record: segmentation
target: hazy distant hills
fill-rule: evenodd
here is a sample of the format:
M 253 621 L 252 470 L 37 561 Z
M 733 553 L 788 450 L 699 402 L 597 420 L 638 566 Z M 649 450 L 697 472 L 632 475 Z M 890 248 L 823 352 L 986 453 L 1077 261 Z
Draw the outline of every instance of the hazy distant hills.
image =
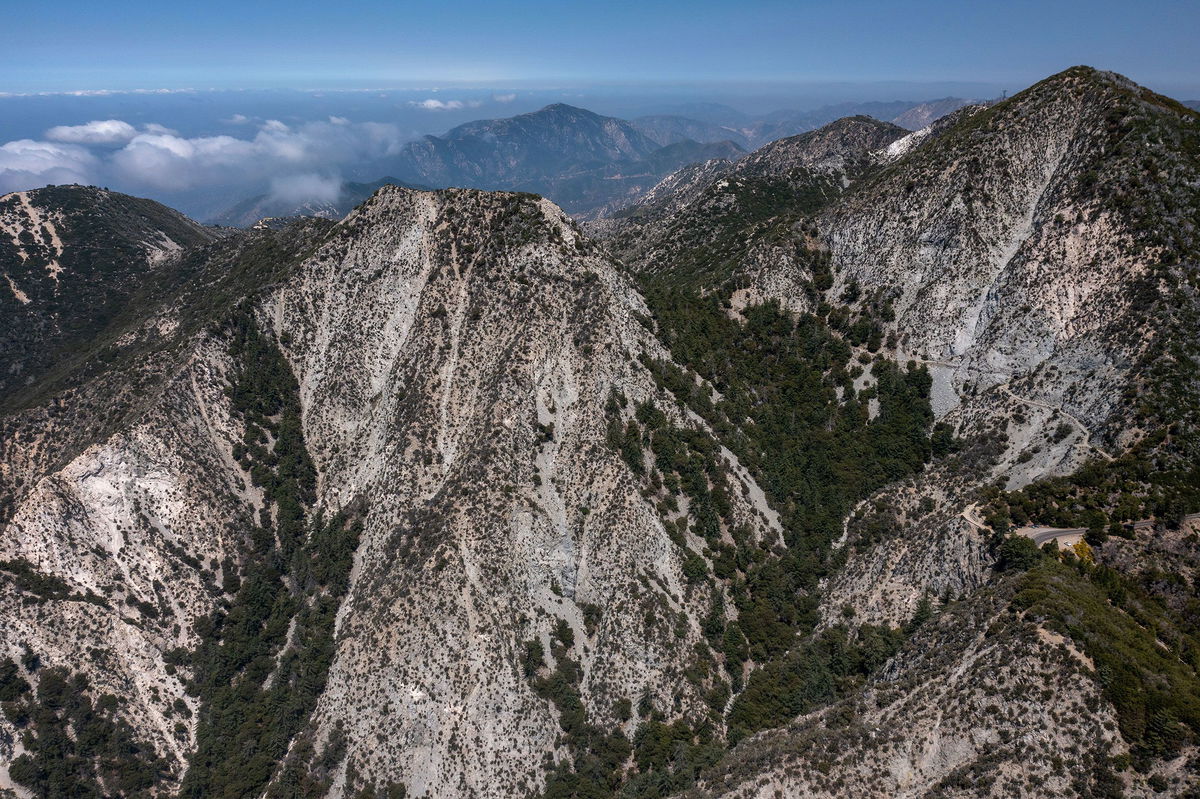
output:
M 700 142 L 732 141 L 743 147 L 749 147 L 750 141 L 741 128 L 675 115 L 653 115 L 632 119 L 631 124 L 646 136 L 663 145 L 671 144 L 689 139 Z
M 817 129 L 838 119 L 853 116 L 868 116 L 895 124 L 910 130 L 917 130 L 927 126 L 936 119 L 975 101 L 962 98 L 949 97 L 920 103 L 906 101 L 884 102 L 847 103 L 828 106 L 805 112 L 779 111 L 753 122 L 740 130 L 750 147 L 755 148 L 776 140 Z
M 807 112 L 780 111 L 755 120 L 716 103 L 682 107 L 688 114 L 649 115 L 628 121 L 560 103 L 507 119 L 484 120 L 459 126 L 442 136 L 427 136 L 406 146 L 392 171 L 406 180 L 430 185 L 525 190 L 547 195 L 570 213 L 586 215 L 615 202 L 627 202 L 679 167 L 716 158 L 735 160 L 741 153 L 771 141 L 815 129 L 845 116 L 866 115 L 914 130 L 971 102 L 961 98 L 947 98 L 921 103 L 906 101 L 838 104 Z
M 913 131 L 921 129 L 931 124 L 936 120 L 974 102 L 960 98 L 945 98 L 919 104 L 898 115 L 890 120 L 892 123 Z
M 217 224 L 246 227 L 265 217 L 315 216 L 338 219 L 387 182 L 414 187 L 460 187 L 534 192 L 549 197 L 571 214 L 587 217 L 635 202 L 664 177 L 687 165 L 716 159 L 733 161 L 764 144 L 819 128 L 837 119 L 864 114 L 914 131 L 971 102 L 960 98 L 945 98 L 922 103 L 908 101 L 845 103 L 802 112 L 782 110 L 756 118 L 720 104 L 698 103 L 671 108 L 682 113 L 642 116 L 628 121 L 560 103 L 508 118 L 480 120 L 460 125 L 440 136 L 428 135 L 407 144 L 387 169 L 395 176 L 368 183 L 346 183 L 335 200 L 281 197 L 268 193 L 245 199 L 210 220 Z
M 503 119 L 483 120 L 456 127 L 443 136 L 427 136 L 404 147 L 393 171 L 406 180 L 432 185 L 527 191 L 549 196 L 570 213 L 585 214 L 609 203 L 631 200 L 671 172 L 687 164 L 713 158 L 736 158 L 745 152 L 739 144 L 729 141 L 696 142 L 686 134 L 686 126 L 674 126 L 669 134 L 663 131 L 650 135 L 631 122 L 563 104 L 554 104 L 534 112 Z

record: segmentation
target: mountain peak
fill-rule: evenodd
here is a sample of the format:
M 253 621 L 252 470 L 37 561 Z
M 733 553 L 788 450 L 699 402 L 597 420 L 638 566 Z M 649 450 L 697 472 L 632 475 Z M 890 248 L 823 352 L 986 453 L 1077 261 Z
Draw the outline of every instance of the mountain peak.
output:
M 583 114 L 591 116 L 602 116 L 587 109 L 560 102 L 547 105 L 535 112 L 530 112 L 534 114 L 547 113 L 562 113 Z
M 1006 102 L 1020 101 L 1030 98 L 1040 98 L 1044 101 L 1054 102 L 1076 96 L 1088 105 L 1110 107 L 1115 103 L 1145 104 L 1188 117 L 1197 116 L 1196 112 L 1176 100 L 1153 91 L 1120 73 L 1099 69 L 1085 65 L 1076 65 L 1050 76 L 1009 98 Z

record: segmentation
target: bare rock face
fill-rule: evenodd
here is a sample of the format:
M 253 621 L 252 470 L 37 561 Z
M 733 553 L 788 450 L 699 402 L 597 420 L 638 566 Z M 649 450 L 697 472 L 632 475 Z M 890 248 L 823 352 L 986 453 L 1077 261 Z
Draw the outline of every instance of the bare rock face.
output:
M 814 131 L 772 142 L 736 162 L 710 161 L 686 167 L 667 177 L 634 205 L 588 226 L 633 270 L 675 283 L 691 283 L 704 287 L 724 282 L 734 287 L 730 305 L 736 310 L 773 300 L 796 314 L 812 311 L 818 303 L 812 280 L 814 257 L 822 258 L 823 245 L 818 242 L 809 217 L 838 198 L 851 182 L 876 164 L 875 152 L 905 135 L 902 128 L 866 117 L 848 117 Z
M 645 304 L 623 273 L 554 206 L 531 195 L 496 195 L 473 191 L 417 192 L 389 186 L 309 248 L 285 281 L 260 292 L 250 308 L 295 371 L 305 440 L 319 478 L 313 518 L 364 508 L 360 548 L 338 617 L 334 660 L 305 739 L 325 747 L 335 738 L 346 748 L 329 781 L 333 795 L 357 790 L 359 775 L 437 796 L 506 796 L 542 785 L 547 764 L 571 755 L 562 738 L 568 709 L 538 686 L 548 675 L 569 674 L 587 723 L 627 738 L 634 732 L 627 708 L 641 701 L 675 714 L 706 708 L 707 683 L 680 680 L 704 640 L 699 627 L 718 589 L 685 579 L 676 527 L 641 478 L 608 442 L 610 428 L 650 401 L 676 426 L 703 429 L 701 421 L 682 415 L 638 359 L 668 357 L 645 325 Z M 195 743 L 198 700 L 186 687 L 194 675 L 169 652 L 193 650 L 204 637 L 200 623 L 232 602 L 248 529 L 282 511 L 267 500 L 245 452 L 263 435 L 233 403 L 235 379 L 227 332 L 218 325 L 160 347 L 144 368 L 179 351 L 174 374 L 97 441 L 83 447 L 30 410 L 9 421 L 15 437 L 57 452 L 54 457 L 9 460 L 22 470 L 0 544 L 7 574 L 1 654 L 15 661 L 35 651 L 43 669 L 64 666 L 87 676 L 95 692 L 122 695 L 120 718 L 180 777 Z M 779 523 L 749 476 L 726 450 L 733 518 L 758 536 L 774 535 Z M 230 267 L 222 250 L 208 254 L 226 275 L 291 233 L 255 230 Z M 78 397 L 97 393 L 84 382 L 54 400 L 70 418 Z M 181 331 L 173 306 L 137 327 Z M 11 744 L 1 754 L 10 763 L 22 750 Z
M 1196 115 L 1113 74 L 1076 67 L 992 107 L 964 109 L 928 132 L 899 140 L 884 169 L 856 186 L 821 224 L 835 276 L 832 292 L 890 297 L 895 316 L 896 359 L 924 361 L 934 379 L 933 408 L 946 424 L 968 435 L 1000 435 L 1005 445 L 988 456 L 986 469 L 958 487 L 929 475 L 907 501 L 910 512 L 924 495 L 940 497 L 953 511 L 942 524 L 894 525 L 898 535 L 868 554 L 855 555 L 830 585 L 838 605 L 876 596 L 868 605 L 890 619 L 912 611 L 923 592 L 947 589 L 945 575 L 975 564 L 974 584 L 987 577 L 972 544 L 976 532 L 960 516 L 977 486 L 998 481 L 1011 490 L 1050 475 L 1068 474 L 1090 459 L 1109 459 L 1143 435 L 1129 403 L 1170 326 L 1173 311 L 1164 307 L 1162 325 L 1146 324 L 1146 310 L 1172 291 L 1177 279 L 1162 268 L 1195 249 L 1194 231 L 1182 219 L 1195 204 L 1196 163 L 1184 144 L 1200 124 Z M 894 607 L 886 608 L 877 601 L 881 568 L 909 587 L 893 587 Z M 918 555 L 919 567 L 897 549 Z M 942 558 L 920 557 L 938 550 Z
M 241 436 L 240 426 L 231 418 L 223 389 L 227 357 L 218 342 L 202 341 L 180 373 L 163 388 L 153 408 L 106 440 L 92 445 L 32 483 L 3 524 L 0 549 L 6 579 L 0 582 L 0 657 L 19 661 L 32 652 L 43 668 L 63 667 L 86 676 L 95 695 L 121 696 L 123 718 L 132 725 L 139 740 L 152 747 L 178 777 L 190 745 L 196 700 L 184 691 L 185 676 L 167 664 L 166 651 L 195 646 L 194 620 L 209 613 L 221 595 L 221 565 L 238 556 L 241 531 L 261 498 L 235 464 L 231 450 Z M 0 736 L 9 742 L 0 753 L 6 762 L 21 751 L 11 746 L 16 734 L 8 719 L 0 723 Z
M 661 706 L 702 701 L 693 691 L 678 692 L 677 677 L 700 637 L 697 621 L 707 609 L 708 597 L 689 589 L 681 573 L 681 553 L 664 531 L 663 519 L 618 454 L 605 444 L 608 398 L 619 392 L 632 404 L 663 399 L 636 356 L 664 354 L 636 317 L 645 307 L 626 279 L 550 202 L 524 196 L 460 191 L 417 193 L 389 188 L 358 210 L 280 293 L 263 306 L 297 370 L 311 450 L 321 473 L 322 503 L 333 508 L 361 495 L 369 505 L 363 542 L 338 632 L 337 654 L 315 723 L 321 737 L 337 729 L 349 738 L 347 763 L 376 778 L 402 781 L 418 795 L 506 796 L 538 784 L 541 758 L 561 750 L 556 712 L 521 671 L 525 641 L 538 641 L 548 653 L 555 629 L 568 626 L 581 675 L 579 693 L 592 723 L 620 728 L 614 704 L 648 695 Z
M 1142 440 L 1173 435 L 1139 395 L 1194 354 L 1198 117 L 1116 76 L 1075 68 L 992 107 L 966 107 L 918 132 L 854 117 L 731 161 L 712 160 L 676 173 L 635 207 L 582 230 L 556 206 L 534 195 L 384 187 L 339 223 L 317 220 L 220 235 L 118 195 L 80 187 L 0 198 L 0 258 L 13 305 L 34 328 L 56 308 L 68 336 L 6 336 L 0 450 L 0 789 L 29 784 L 39 746 L 77 747 L 96 736 L 130 756 L 81 755 L 79 771 L 107 792 L 202 795 L 516 797 L 598 780 L 657 795 L 694 787 L 694 796 L 808 796 L 1145 795 L 1193 785 L 1181 730 L 1200 721 L 1159 710 L 1194 683 L 1194 665 L 1181 657 L 1196 581 L 1163 577 L 1195 565 L 1194 536 L 1137 531 L 1055 562 L 1029 544 L 1005 555 L 978 508 L 983 498 L 1091 463 L 1118 463 Z M 99 318 L 66 294 L 71 276 L 108 286 Z M 88 219 L 129 257 L 102 263 L 86 253 Z M 1112 668 L 1156 697 L 1139 704 L 1112 689 Z M 146 267 L 163 277 L 149 295 L 135 293 L 129 276 Z M 1113 772 L 1133 755 L 1157 759 L 1146 774 Z M 638 141 L 604 127 L 614 158 Z M 664 308 L 662 298 L 694 298 L 703 308 Z
M 1136 169 L 1120 157 L 1141 118 L 1193 128 L 1196 120 L 1116 76 L 1079 68 L 1055 76 L 1003 103 L 976 112 L 933 137 L 859 187 L 830 214 L 823 228 L 837 274 L 835 292 L 855 282 L 866 290 L 882 287 L 892 292 L 900 354 L 928 360 L 947 387 L 936 410 L 945 415 L 963 398 L 1026 377 L 1032 384 L 1023 397 L 1065 408 L 1096 428 L 1113 409 L 1122 374 L 1149 344 L 1149 336 L 1124 336 L 1116 327 L 1138 317 L 1139 292 L 1167 242 L 1152 247 L 1138 232 L 1148 209 L 1112 201 L 1114 196 L 1136 190 L 1122 170 Z M 1168 195 L 1189 182 L 1184 176 L 1195 167 L 1171 151 L 1174 143 L 1160 139 L 1144 143 L 1163 160 L 1161 171 L 1147 175 Z

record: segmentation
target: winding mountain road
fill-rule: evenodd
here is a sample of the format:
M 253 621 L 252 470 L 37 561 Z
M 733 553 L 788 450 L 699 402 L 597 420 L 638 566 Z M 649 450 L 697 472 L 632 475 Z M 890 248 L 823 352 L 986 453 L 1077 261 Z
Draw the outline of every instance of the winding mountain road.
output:
M 1087 532 L 1087 528 L 1057 528 L 1042 526 L 1024 526 L 1011 531 L 1032 539 L 1039 547 L 1050 541 L 1056 541 L 1073 536 L 1081 537 Z M 963 509 L 960 515 L 970 525 L 981 531 L 991 532 L 991 528 L 987 525 L 979 515 L 977 505 L 972 504 Z M 1144 519 L 1132 523 L 1131 527 L 1135 530 L 1153 529 L 1156 520 L 1150 519 Z M 1181 523 L 1200 523 L 1200 513 L 1185 514 L 1181 519 Z
M 1011 391 L 1010 382 L 1006 382 L 998 387 L 1000 391 L 1015 401 L 1029 405 L 1046 409 L 1066 417 L 1081 433 L 1083 437 L 1083 444 L 1092 451 L 1108 461 L 1113 461 L 1114 457 L 1091 442 L 1091 430 L 1077 417 L 1067 411 L 1062 407 L 1019 396 Z

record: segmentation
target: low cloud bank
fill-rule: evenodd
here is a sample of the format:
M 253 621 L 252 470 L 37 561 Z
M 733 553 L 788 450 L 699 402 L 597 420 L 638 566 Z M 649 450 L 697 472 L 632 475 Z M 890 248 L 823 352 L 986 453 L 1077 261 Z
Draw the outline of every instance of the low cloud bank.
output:
M 305 203 L 314 203 L 331 204 L 337 201 L 341 194 L 342 182 L 340 177 L 323 175 L 315 173 L 306 173 L 273 178 L 270 185 L 269 196 L 272 201 L 293 205 Z
M 421 101 L 410 101 L 409 105 L 419 109 L 435 111 L 460 110 L 466 108 L 477 108 L 481 106 L 482 102 L 475 100 L 462 101 L 458 100 L 448 100 L 444 101 L 433 98 L 429 98 Z
M 83 125 L 67 126 L 55 126 L 46 131 L 45 138 L 52 141 L 82 144 L 114 144 L 127 142 L 137 135 L 137 128 L 122 120 L 110 119 L 89 122 Z
M 15 191 L 55 183 L 89 183 L 99 164 L 98 159 L 86 148 L 76 145 L 24 139 L 9 142 L 0 146 L 0 192 Z
M 291 125 L 272 119 L 259 125 L 251 138 L 241 138 L 227 135 L 187 137 L 160 125 L 134 126 L 122 120 L 97 120 L 81 125 L 52 127 L 39 140 L 25 139 L 0 144 L 0 193 L 64 183 L 107 185 L 135 194 L 169 194 L 226 187 L 238 191 L 249 191 L 251 187 L 269 185 L 271 194 L 306 201 L 328 201 L 340 188 L 340 180 L 327 176 L 346 166 L 396 155 L 407 138 L 395 125 L 371 122 L 353 123 L 344 118 L 331 117 L 327 120 Z

